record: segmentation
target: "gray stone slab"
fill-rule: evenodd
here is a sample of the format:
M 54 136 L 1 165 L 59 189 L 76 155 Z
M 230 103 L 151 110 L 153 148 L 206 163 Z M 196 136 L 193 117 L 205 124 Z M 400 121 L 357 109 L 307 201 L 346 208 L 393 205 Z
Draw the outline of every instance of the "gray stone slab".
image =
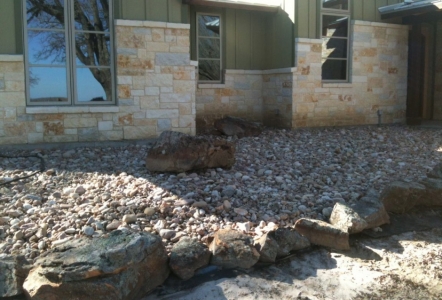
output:
M 157 53 L 156 56 L 155 62 L 157 66 L 181 66 L 190 65 L 190 55 L 185 53 Z

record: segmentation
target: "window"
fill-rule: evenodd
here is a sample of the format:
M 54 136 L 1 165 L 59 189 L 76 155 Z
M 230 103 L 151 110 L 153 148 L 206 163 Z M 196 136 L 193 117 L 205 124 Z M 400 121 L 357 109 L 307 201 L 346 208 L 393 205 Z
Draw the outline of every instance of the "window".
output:
M 222 74 L 221 72 L 222 68 L 221 51 L 222 47 L 221 42 L 221 19 L 219 15 L 197 14 L 197 57 L 199 65 L 199 82 L 222 82 Z
M 347 82 L 349 77 L 348 75 L 349 63 L 349 35 L 350 21 L 349 0 L 322 0 L 321 25 L 321 35 L 323 43 L 322 48 L 322 80 L 332 82 Z
M 111 21 L 112 11 L 112 0 L 24 0 L 24 13 L 26 17 L 25 35 L 27 82 L 27 97 L 29 105 L 91 105 L 115 103 L 114 92 L 113 52 L 112 47 L 113 41 Z

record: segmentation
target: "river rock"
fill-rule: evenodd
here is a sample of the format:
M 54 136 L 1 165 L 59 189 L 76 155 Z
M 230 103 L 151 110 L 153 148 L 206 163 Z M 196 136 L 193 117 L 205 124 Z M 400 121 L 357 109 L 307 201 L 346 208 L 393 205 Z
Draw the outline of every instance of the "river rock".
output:
M 178 132 L 164 131 L 160 136 L 154 145 L 148 151 L 146 162 L 146 166 L 150 171 L 161 172 L 175 172 L 179 173 L 191 170 L 214 168 L 231 168 L 235 161 L 235 147 L 233 143 L 225 140 L 213 137 L 202 137 L 204 136 L 195 137 Z
M 349 241 L 349 236 L 348 232 L 344 231 L 329 224 L 323 221 L 303 218 L 296 221 L 295 226 L 295 230 L 299 233 L 304 236 L 313 244 L 332 248 L 342 250 L 350 250 Z
M 204 267 L 208 265 L 210 261 L 211 254 L 208 248 L 204 245 L 195 240 L 188 237 L 182 237 L 178 243 L 176 243 L 172 249 L 170 257 L 169 266 L 172 272 L 179 277 L 184 280 L 189 279 L 194 276 L 195 271 L 200 268 Z
M 139 299 L 164 281 L 169 273 L 166 250 L 159 237 L 146 233 L 132 233 L 118 230 L 111 233 L 106 237 L 96 238 L 92 244 L 89 239 L 84 237 L 67 242 L 61 246 L 51 249 L 46 256 L 40 257 L 26 279 L 23 287 L 29 299 L 93 299 L 97 300 L 114 299 Z
M 262 130 L 259 126 L 254 123 L 244 120 L 244 119 L 228 116 L 221 119 L 216 120 L 214 123 L 215 128 L 224 134 L 228 136 L 236 136 L 240 138 L 248 136 L 257 136 L 261 134 Z
M 22 286 L 33 264 L 26 260 L 24 256 L 15 256 L 3 254 L 0 254 L 0 297 L 10 297 L 19 295 L 23 293 L 23 289 Z
M 394 213 L 404 213 L 410 211 L 417 203 L 419 199 L 425 191 L 425 186 L 419 183 L 411 182 L 395 181 L 388 185 L 382 192 L 380 198 L 386 210 L 386 211 Z
M 245 234 L 229 229 L 221 229 L 215 233 L 214 238 L 209 248 L 213 255 L 212 254 L 211 264 L 223 267 L 224 268 L 235 268 L 237 267 L 247 269 L 253 266 L 259 259 L 259 253 L 253 245 L 253 241 L 251 237 Z

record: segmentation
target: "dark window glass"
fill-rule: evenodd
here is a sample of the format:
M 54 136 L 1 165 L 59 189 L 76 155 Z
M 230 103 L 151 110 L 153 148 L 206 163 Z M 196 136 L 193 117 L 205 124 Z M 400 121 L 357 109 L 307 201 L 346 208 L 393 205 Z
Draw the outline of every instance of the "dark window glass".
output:
M 347 61 L 345 60 L 327 59 L 322 59 L 322 79 L 325 80 L 346 80 L 347 78 L 346 73 L 347 75 Z
M 200 38 L 198 47 L 199 47 L 198 51 L 200 59 L 201 58 L 220 58 L 221 53 L 220 50 L 220 39 L 202 38 Z
M 341 16 L 323 15 L 322 18 L 322 36 L 333 37 L 347 37 L 348 33 L 348 28 L 349 18 L 347 17 Z
M 203 15 L 199 15 L 198 18 L 198 34 L 199 36 L 210 37 L 219 37 L 220 35 L 220 18 L 217 16 Z
M 347 58 L 347 39 L 327 38 L 323 38 L 322 53 L 322 57 L 325 58 Z
M 328 9 L 329 9 L 348 10 L 349 6 L 349 0 L 322 0 L 323 6 L 323 8 Z M 369 1 L 373 1 L 375 0 L 371 0 Z
M 221 81 L 220 62 L 219 60 L 199 60 L 199 80 L 204 81 Z

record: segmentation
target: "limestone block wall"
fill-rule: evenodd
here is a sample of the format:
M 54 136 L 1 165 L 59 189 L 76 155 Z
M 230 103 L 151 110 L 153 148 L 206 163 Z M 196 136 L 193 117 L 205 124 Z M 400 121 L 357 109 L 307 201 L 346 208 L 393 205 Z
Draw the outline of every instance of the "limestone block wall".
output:
M 407 80 L 408 44 L 408 26 L 381 23 L 358 21 L 352 21 L 351 48 L 353 52 L 350 70 L 351 83 L 323 83 L 321 79 L 321 48 L 322 41 L 318 39 L 296 39 L 296 46 L 297 70 L 295 74 L 296 85 L 293 89 L 293 110 L 292 127 L 331 126 L 367 124 L 376 124 L 378 120 L 377 111 L 381 110 L 383 123 L 405 122 Z
M 25 99 L 25 83 L 23 55 L 0 55 L 0 144 L 12 144 L 23 143 L 28 140 L 28 133 L 31 133 L 30 139 L 32 136 L 32 132 L 35 132 L 36 123 L 31 120 L 27 120 L 25 113 L 26 100 Z
M 189 25 L 154 22 L 116 20 L 116 32 L 118 97 L 117 105 L 105 106 L 26 106 L 24 65 L 22 56 L 0 55 L 0 144 L 16 144 L 58 142 L 86 142 L 143 139 L 158 136 L 162 131 L 171 130 L 195 134 L 195 124 L 196 62 L 190 62 Z
M 225 70 L 225 84 L 199 84 L 196 93 L 196 116 L 197 128 L 202 131 L 213 126 L 213 121 L 226 115 L 244 118 L 251 121 L 262 121 L 263 102 L 262 101 L 262 86 L 263 82 L 262 71 L 234 70 Z
M 190 61 L 190 25 L 158 22 L 118 20 L 116 24 L 117 68 L 118 92 L 120 111 L 114 118 L 123 119 L 127 126 L 126 130 L 129 137 L 137 139 L 149 136 L 158 136 L 162 131 L 169 130 L 179 131 L 189 134 L 196 134 L 195 119 L 196 109 L 195 105 L 196 85 L 196 63 Z
M 296 84 L 295 79 L 294 72 L 296 72 L 296 68 L 291 68 L 287 69 L 273 70 L 264 71 L 263 78 L 263 125 L 280 128 L 291 128 L 292 124 L 292 111 L 293 105 L 292 96 L 293 88 Z

